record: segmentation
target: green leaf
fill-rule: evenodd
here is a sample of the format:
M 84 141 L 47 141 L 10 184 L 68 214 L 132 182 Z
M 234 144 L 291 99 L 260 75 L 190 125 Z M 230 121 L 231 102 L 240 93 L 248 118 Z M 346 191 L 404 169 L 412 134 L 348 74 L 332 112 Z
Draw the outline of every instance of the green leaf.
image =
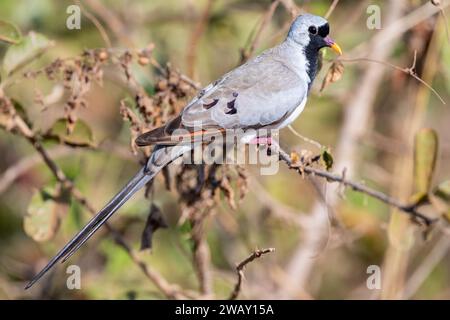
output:
M 22 40 L 22 36 L 20 31 L 14 24 L 1 20 L 0 21 L 0 41 L 6 42 L 12 44 L 17 44 Z
M 23 67 L 45 52 L 45 50 L 51 46 L 53 42 L 49 40 L 44 36 L 38 33 L 30 32 L 20 43 L 12 45 L 8 48 L 4 57 L 3 63 L 3 67 L 6 72 L 10 74 L 19 69 Z
M 438 137 L 436 132 L 433 129 L 425 128 L 419 131 L 415 136 L 414 153 L 414 181 L 417 192 L 422 193 L 428 193 L 431 187 L 431 182 L 435 168 L 438 150 Z
M 24 219 L 24 227 L 25 233 L 37 242 L 48 241 L 56 234 L 60 224 L 60 220 L 58 212 L 59 208 L 60 208 L 53 195 L 48 190 L 37 190 L 34 194 L 29 204 L 26 215 Z
M 325 165 L 326 169 L 329 170 L 332 168 L 334 161 L 333 157 L 330 152 L 326 149 L 325 148 L 322 152 L 321 157 L 322 160 Z
M 66 143 L 81 146 L 91 146 L 94 140 L 93 133 L 91 129 L 84 121 L 80 120 L 76 121 L 72 132 L 68 133 L 68 119 L 58 119 L 54 124 L 50 130 L 48 135 L 56 137 L 59 140 Z

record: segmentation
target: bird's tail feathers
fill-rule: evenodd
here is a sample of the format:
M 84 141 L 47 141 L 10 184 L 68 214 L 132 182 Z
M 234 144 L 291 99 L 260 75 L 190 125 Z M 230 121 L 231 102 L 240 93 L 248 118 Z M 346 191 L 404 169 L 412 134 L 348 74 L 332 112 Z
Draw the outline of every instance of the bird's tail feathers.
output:
M 74 254 L 101 226 L 133 195 L 155 177 L 156 174 L 164 167 L 186 152 L 191 149 L 187 146 L 176 146 L 170 147 L 156 146 L 147 164 L 129 181 L 127 185 L 123 188 L 84 226 L 82 230 L 77 233 L 48 263 L 26 286 L 25 289 L 29 288 L 35 283 L 59 261 L 64 262 Z

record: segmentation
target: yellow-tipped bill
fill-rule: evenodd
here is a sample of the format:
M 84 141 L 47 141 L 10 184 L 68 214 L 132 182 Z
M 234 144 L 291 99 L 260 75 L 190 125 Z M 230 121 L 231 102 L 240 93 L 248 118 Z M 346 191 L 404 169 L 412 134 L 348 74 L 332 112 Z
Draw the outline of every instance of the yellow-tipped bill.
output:
M 338 44 L 332 39 L 328 36 L 324 39 L 328 47 L 329 47 L 339 55 L 342 55 L 342 50 Z
M 342 55 L 342 50 L 338 44 L 336 43 L 334 43 L 329 47 L 333 50 L 339 55 Z

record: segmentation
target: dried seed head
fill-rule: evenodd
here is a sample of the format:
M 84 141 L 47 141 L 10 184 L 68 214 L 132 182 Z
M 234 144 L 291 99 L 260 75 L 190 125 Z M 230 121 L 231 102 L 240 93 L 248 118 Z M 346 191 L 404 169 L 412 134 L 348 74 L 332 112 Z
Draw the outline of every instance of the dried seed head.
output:
M 150 59 L 149 58 L 144 56 L 140 56 L 138 60 L 138 63 L 142 66 L 148 65 L 150 61 Z
M 98 57 L 101 62 L 103 62 L 107 60 L 109 56 L 107 52 L 104 50 L 103 50 L 99 52 Z
M 157 87 L 158 91 L 163 91 L 167 90 L 168 86 L 168 81 L 165 79 L 160 80 L 157 84 Z

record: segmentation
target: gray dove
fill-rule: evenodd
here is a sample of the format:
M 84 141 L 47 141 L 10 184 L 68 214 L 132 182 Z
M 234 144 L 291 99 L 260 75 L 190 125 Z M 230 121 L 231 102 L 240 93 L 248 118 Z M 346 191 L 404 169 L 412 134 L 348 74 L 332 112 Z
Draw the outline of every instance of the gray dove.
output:
M 280 129 L 292 123 L 304 109 L 309 91 L 317 73 L 319 49 L 330 46 L 337 54 L 342 54 L 340 47 L 329 37 L 329 24 L 324 18 L 309 14 L 302 14 L 293 21 L 285 41 L 277 46 L 266 51 L 226 74 L 216 81 L 204 88 L 181 112 L 177 117 L 164 126 L 143 134 L 136 139 L 136 145 L 141 146 L 156 145 L 147 163 L 125 187 L 121 190 L 74 236 L 27 285 L 27 290 L 59 261 L 66 261 L 135 193 L 149 182 L 166 166 L 182 155 L 192 150 L 192 144 L 176 144 L 182 139 L 187 137 L 193 140 L 200 139 L 205 129 L 221 131 L 232 129 L 259 129 L 263 128 Z M 183 134 L 176 134 L 182 129 Z

